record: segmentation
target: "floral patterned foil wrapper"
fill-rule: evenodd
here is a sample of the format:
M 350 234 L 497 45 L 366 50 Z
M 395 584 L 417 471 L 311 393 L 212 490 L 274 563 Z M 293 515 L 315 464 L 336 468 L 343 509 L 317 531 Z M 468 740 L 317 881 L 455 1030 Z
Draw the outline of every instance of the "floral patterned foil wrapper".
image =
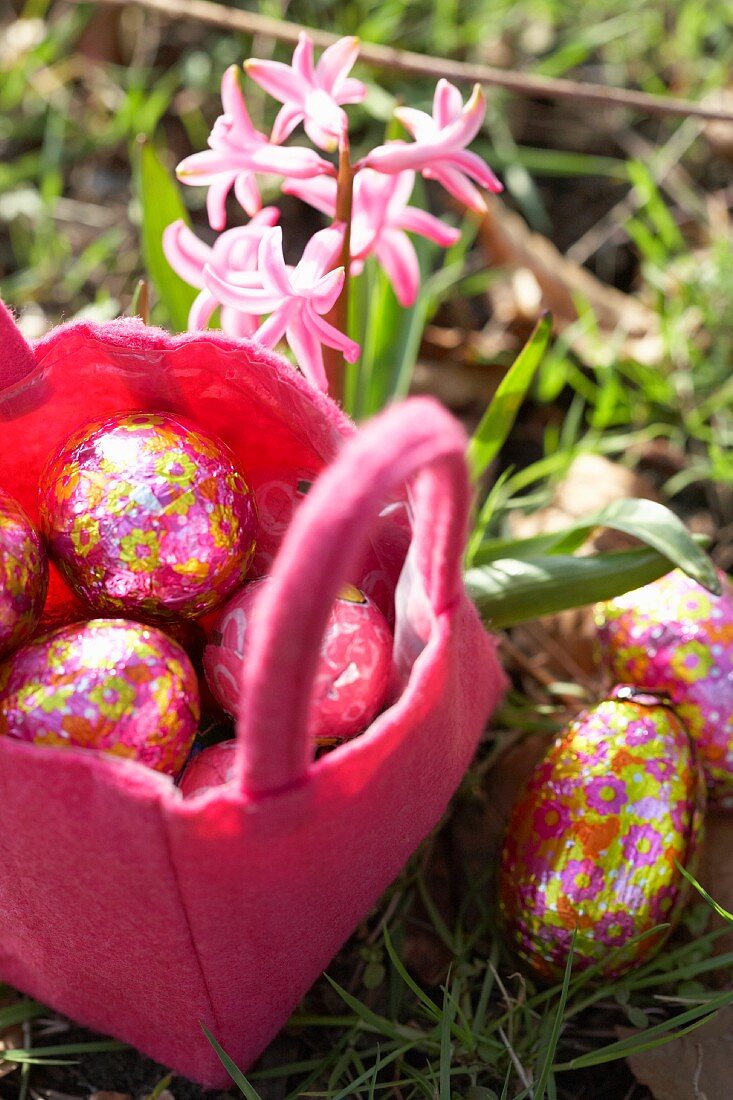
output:
M 154 769 L 174 775 L 181 770 L 193 742 L 199 718 L 198 682 L 191 663 L 182 648 L 158 629 L 125 620 L 99 619 L 63 628 L 22 648 L 0 667 L 0 733 L 40 745 L 94 749 L 141 762 Z
M 41 616 L 48 586 L 48 565 L 46 555 L 40 536 L 23 510 L 8 493 L 0 488 L 0 657 L 3 657 L 22 644 L 31 636 Z
M 602 657 L 615 679 L 668 694 L 696 744 L 711 795 L 719 809 L 733 807 L 733 586 L 723 573 L 719 573 L 723 588 L 721 596 L 713 595 L 678 569 L 646 586 L 595 607 L 595 614 Z
M 323 743 L 336 742 L 356 735 L 364 730 L 384 704 L 391 676 L 393 639 L 385 618 L 373 602 L 354 586 L 346 585 L 333 605 L 321 645 L 309 716 L 309 728 L 313 738 Z M 223 709 L 235 718 L 238 714 L 243 660 L 245 656 L 247 632 L 258 594 L 268 578 L 259 578 L 231 600 L 214 625 L 203 657 L 208 686 Z
M 41 525 L 54 557 L 71 588 L 96 612 L 127 615 L 162 622 L 198 617 L 219 607 L 244 580 L 255 546 L 257 519 L 254 497 L 226 445 L 176 415 L 132 413 L 93 423 L 76 433 L 50 460 L 41 477 L 40 496 Z
M 499 894 L 502 917 L 515 952 L 543 979 L 555 980 L 562 977 L 575 930 L 574 971 L 602 962 L 605 975 L 616 975 L 628 971 L 652 955 L 666 938 L 669 928 L 626 947 L 630 940 L 662 923 L 675 922 L 686 894 L 686 882 L 674 862 L 691 868 L 701 832 L 706 788 L 689 736 L 672 708 L 623 685 L 607 700 L 578 716 L 538 765 L 513 809 L 502 853 Z

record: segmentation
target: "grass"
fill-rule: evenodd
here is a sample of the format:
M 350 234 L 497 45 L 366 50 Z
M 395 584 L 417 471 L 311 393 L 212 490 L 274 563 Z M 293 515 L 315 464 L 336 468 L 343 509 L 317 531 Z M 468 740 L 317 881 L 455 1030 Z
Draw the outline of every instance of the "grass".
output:
M 486 881 L 463 884 L 464 901 L 454 919 L 446 919 L 430 895 L 424 851 L 386 900 L 387 917 L 377 913 L 370 947 L 383 966 L 379 984 L 350 979 L 350 990 L 332 979 L 316 988 L 289 1026 L 291 1040 L 303 1032 L 328 1055 L 253 1071 L 247 1077 L 248 1096 L 265 1095 L 268 1081 L 287 1081 L 286 1097 L 312 1096 L 331 1099 L 383 1095 L 411 1098 L 500 1096 L 504 1081 L 509 1080 L 512 1098 L 566 1096 L 581 1072 L 657 1045 L 706 1021 L 718 1008 L 733 1001 L 733 991 L 711 993 L 700 980 L 717 971 L 724 973 L 733 961 L 731 952 L 717 957 L 711 953 L 721 931 L 701 931 L 710 911 L 703 905 L 689 910 L 687 932 L 657 960 L 623 978 L 596 983 L 597 970 L 575 975 L 569 966 L 562 982 L 550 988 L 538 988 L 515 972 L 510 959 L 505 957 L 493 922 Z M 428 987 L 415 980 L 402 958 L 416 927 L 445 946 L 453 959 L 441 985 Z M 628 1040 L 599 1043 L 595 1032 L 600 1011 L 610 1032 L 614 1023 L 635 1027 L 638 1032 Z M 309 1011 L 310 1002 L 322 1000 L 332 1011 Z
M 733 387 L 730 382 L 733 254 L 727 211 L 730 165 L 712 154 L 699 123 L 638 120 L 546 104 L 528 105 L 491 91 L 489 117 L 477 149 L 502 171 L 509 201 L 534 228 L 573 246 L 598 276 L 638 295 L 657 321 L 659 349 L 651 362 L 619 334 L 604 332 L 589 304 L 577 298 L 578 316 L 528 368 L 525 358 L 499 393 L 506 406 L 480 427 L 471 454 L 476 474 L 498 473 L 471 548 L 472 564 L 490 568 L 500 550 L 517 557 L 507 524 L 512 513 L 543 506 L 577 454 L 602 453 L 634 464 L 661 443 L 678 463 L 657 479 L 681 515 L 704 511 L 717 532 L 733 523 Z M 263 1062 L 237 1083 L 245 1096 L 486 1100 L 594 1097 L 621 1100 L 631 1079 L 615 1066 L 628 1054 L 697 1026 L 733 996 L 714 985 L 733 963 L 733 953 L 714 954 L 720 935 L 704 902 L 689 907 L 683 927 L 658 957 L 622 979 L 597 982 L 568 968 L 563 981 L 546 990 L 517 973 L 493 920 L 491 870 L 500 837 L 488 794 L 505 750 L 561 727 L 567 715 L 556 684 L 531 685 L 515 667 L 515 687 L 448 816 L 310 994 Z M 129 309 L 146 258 L 153 275 L 161 271 L 145 188 L 158 195 L 157 217 L 178 216 L 182 198 L 195 225 L 202 226 L 203 192 L 164 190 L 174 162 L 203 144 L 218 107 L 216 88 L 222 69 L 252 52 L 248 38 L 200 32 L 188 22 L 143 28 L 136 14 L 123 27 L 121 57 L 99 67 L 78 53 L 95 8 L 26 0 L 22 13 L 36 21 L 2 42 L 0 73 L 0 295 L 19 310 L 29 335 L 70 316 L 107 319 Z M 696 98 L 725 85 L 733 57 L 728 3 L 667 2 L 630 10 L 623 0 L 441 0 L 349 0 L 345 3 L 261 3 L 261 11 L 374 41 L 557 76 L 565 75 Z M 461 241 L 436 271 L 434 256 L 424 253 L 425 287 L 414 313 L 401 318 L 380 273 L 368 267 L 353 297 L 352 327 L 365 342 L 364 368 L 348 377 L 348 407 L 364 417 L 409 389 L 423 323 L 464 329 L 467 301 L 485 330 L 503 337 L 502 350 L 483 364 L 508 368 L 527 334 L 516 321 L 502 325 L 485 310 L 486 293 L 507 277 L 476 262 L 476 225 L 465 221 Z M 19 1067 L 0 1081 L 0 1097 L 29 1097 L 36 1082 L 73 1095 L 81 1087 L 66 1063 L 97 1067 L 120 1046 L 49 1028 L 44 1008 L 22 1000 L 0 1010 L 0 1030 L 21 1029 L 22 1043 L 2 1052 L 1 1062 Z M 356 111 L 357 148 L 379 140 L 395 99 L 426 108 L 433 88 L 396 72 L 363 73 L 372 83 L 368 101 Z M 532 549 L 565 590 L 579 587 L 580 565 L 570 558 L 583 533 L 578 528 Z M 520 411 L 513 436 L 496 445 L 528 389 L 535 408 L 551 412 L 538 432 Z M 187 298 L 155 300 L 152 319 L 181 327 Z M 365 307 L 377 299 L 388 325 L 364 329 Z M 151 1070 L 150 1096 L 163 1092 L 167 1079 Z M 527 455 L 515 463 L 507 458 L 513 438 Z M 584 212 L 592 194 L 602 196 L 597 217 Z M 617 1024 L 637 1029 L 631 1040 L 616 1039 Z M 537 590 L 529 589 L 525 607 L 537 614 Z M 259 42 L 277 58 L 288 52 Z M 725 538 L 715 550 L 726 565 Z

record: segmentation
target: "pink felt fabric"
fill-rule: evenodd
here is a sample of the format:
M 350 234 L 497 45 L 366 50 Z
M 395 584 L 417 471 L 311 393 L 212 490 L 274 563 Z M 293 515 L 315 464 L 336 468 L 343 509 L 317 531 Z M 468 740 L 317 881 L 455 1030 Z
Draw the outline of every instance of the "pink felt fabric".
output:
M 254 1060 L 440 816 L 469 762 L 487 717 L 505 687 L 494 650 L 462 588 L 460 563 L 469 505 L 464 432 L 435 402 L 425 399 L 404 403 L 357 433 L 341 412 L 277 357 L 252 344 L 211 335 L 172 337 L 129 320 L 102 326 L 75 324 L 57 330 L 36 347 L 33 371 L 21 349 L 15 381 L 0 393 L 0 483 L 35 513 L 35 484 L 51 447 L 89 417 L 129 408 L 168 408 L 191 416 L 233 446 L 251 477 L 264 516 L 260 566 L 274 577 L 254 628 L 244 680 L 238 775 L 226 788 L 185 800 L 167 777 L 126 761 L 78 750 L 55 750 L 0 738 L 0 977 L 92 1028 L 123 1038 L 177 1071 L 214 1086 L 229 1080 L 198 1026 L 205 1022 L 242 1068 Z M 340 582 L 347 578 L 368 587 L 396 619 L 394 702 L 364 734 L 314 763 L 305 717 L 319 637 Z M 0 348 L 14 346 L 0 316 Z M 297 482 L 318 477 L 305 498 Z
M 22 377 L 33 369 L 34 363 L 33 353 L 17 328 L 11 315 L 4 303 L 0 299 L 0 390 L 8 389 L 17 383 Z

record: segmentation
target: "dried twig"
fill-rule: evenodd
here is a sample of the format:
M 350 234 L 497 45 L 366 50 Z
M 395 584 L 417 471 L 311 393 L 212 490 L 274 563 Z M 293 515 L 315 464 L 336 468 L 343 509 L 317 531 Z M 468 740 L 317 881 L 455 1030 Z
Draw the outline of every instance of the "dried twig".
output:
M 363 42 L 359 56 L 370 65 L 465 82 L 501 87 L 516 94 L 530 97 L 573 100 L 575 104 L 602 105 L 607 108 L 624 107 L 643 114 L 684 116 L 733 122 L 733 111 L 676 97 L 667 97 L 603 85 L 508 71 L 486 65 L 432 57 L 405 50 Z M 308 28 L 252 12 L 230 9 L 210 0 L 100 0 L 105 4 L 117 7 L 135 5 L 173 19 L 188 19 L 236 32 L 255 34 L 295 44 L 302 29 L 307 29 L 317 46 L 325 47 L 337 40 L 337 36 L 325 31 Z

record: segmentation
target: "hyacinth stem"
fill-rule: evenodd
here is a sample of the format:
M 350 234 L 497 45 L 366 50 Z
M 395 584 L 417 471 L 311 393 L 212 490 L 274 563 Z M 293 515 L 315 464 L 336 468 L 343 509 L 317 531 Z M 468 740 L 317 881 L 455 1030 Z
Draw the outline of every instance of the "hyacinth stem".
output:
M 336 205 L 334 224 L 344 224 L 344 235 L 339 265 L 344 267 L 345 277 L 341 293 L 333 308 L 327 316 L 327 320 L 343 333 L 348 331 L 348 307 L 351 223 L 352 217 L 354 168 L 351 162 L 348 135 L 345 130 L 340 141 Z M 328 382 L 328 393 L 338 404 L 343 404 L 346 363 L 339 350 L 324 347 L 324 364 Z

